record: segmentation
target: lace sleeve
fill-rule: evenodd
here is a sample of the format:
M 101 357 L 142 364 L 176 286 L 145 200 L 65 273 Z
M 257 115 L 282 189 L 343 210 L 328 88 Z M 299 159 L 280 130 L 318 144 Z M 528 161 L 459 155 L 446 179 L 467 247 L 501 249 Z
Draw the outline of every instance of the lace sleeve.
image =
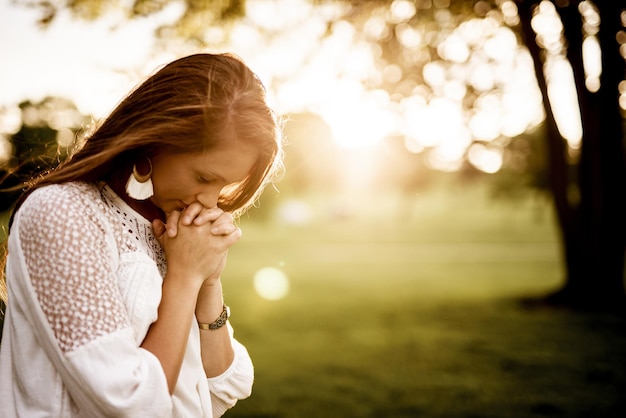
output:
M 101 336 L 128 326 L 129 322 L 115 282 L 112 262 L 111 241 L 100 219 L 93 193 L 62 187 L 46 187 L 33 192 L 20 208 L 19 231 L 24 257 L 31 282 L 43 311 L 63 352 L 70 352 Z

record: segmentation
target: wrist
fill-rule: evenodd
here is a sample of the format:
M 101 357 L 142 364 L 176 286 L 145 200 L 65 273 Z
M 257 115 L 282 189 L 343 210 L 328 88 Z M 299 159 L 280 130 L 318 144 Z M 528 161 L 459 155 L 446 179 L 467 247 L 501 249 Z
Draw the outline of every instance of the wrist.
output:
M 221 280 L 220 276 L 215 276 L 217 277 L 212 277 L 204 278 L 202 282 L 202 287 L 205 288 L 209 288 L 214 287 L 218 285 L 221 287 Z
M 168 267 L 166 275 L 166 280 L 172 282 L 174 281 L 178 283 L 189 285 L 195 287 L 199 291 L 204 284 L 204 278 L 199 274 L 194 274 L 193 272 L 185 271 L 185 269 L 180 269 L 178 270 L 169 266 Z
M 209 323 L 198 320 L 198 325 L 201 330 L 216 330 L 220 328 L 225 325 L 227 321 L 230 316 L 230 308 L 223 304 L 222 311 L 218 317 L 214 321 Z
M 198 291 L 195 309 L 196 316 L 200 319 L 210 321 L 212 321 L 222 312 L 224 304 L 223 291 L 221 281 L 218 281 L 208 284 L 204 282 Z
M 163 282 L 163 290 L 167 289 L 170 291 L 183 294 L 187 294 L 191 297 L 192 296 L 197 297 L 202 286 L 202 280 L 183 274 L 178 274 L 168 271 Z

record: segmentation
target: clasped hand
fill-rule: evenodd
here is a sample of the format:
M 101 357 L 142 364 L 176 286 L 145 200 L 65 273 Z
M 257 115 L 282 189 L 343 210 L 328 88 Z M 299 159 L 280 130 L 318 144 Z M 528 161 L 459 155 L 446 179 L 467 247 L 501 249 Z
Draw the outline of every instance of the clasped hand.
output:
M 160 220 L 153 221 L 153 228 L 156 236 L 164 250 L 169 272 L 174 272 L 191 280 L 198 280 L 203 284 L 210 284 L 219 278 L 225 266 L 227 250 L 241 238 L 241 230 L 235 226 L 232 215 L 218 208 L 206 208 L 198 203 L 193 203 L 181 211 L 174 211 L 168 214 L 165 223 Z

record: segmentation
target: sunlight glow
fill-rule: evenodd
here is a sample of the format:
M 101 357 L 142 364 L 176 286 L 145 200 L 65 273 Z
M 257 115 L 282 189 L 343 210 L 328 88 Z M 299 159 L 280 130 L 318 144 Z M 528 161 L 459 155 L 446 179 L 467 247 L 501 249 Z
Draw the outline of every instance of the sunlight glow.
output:
M 583 66 L 585 74 L 585 85 L 590 92 L 595 92 L 599 90 L 600 86 L 600 78 L 602 71 L 601 57 L 602 53 L 600 45 L 596 35 L 598 34 L 600 23 L 600 16 L 594 4 L 589 1 L 581 1 L 578 8 L 583 18 L 583 29 L 585 36 L 582 47 L 583 61 Z
M 428 104 L 417 101 L 409 100 L 403 101 L 404 107 L 404 113 L 403 117 L 405 124 L 405 130 L 406 134 L 420 144 L 427 147 L 431 146 L 435 146 L 447 141 L 453 141 L 457 138 L 462 137 L 467 135 L 467 129 L 465 125 L 463 110 L 459 103 L 450 100 L 446 98 L 435 98 Z
M 289 280 L 286 274 L 280 269 L 272 267 L 264 267 L 257 271 L 254 276 L 253 281 L 254 287 L 257 293 L 264 299 L 273 301 L 282 299 L 289 293 Z
M 505 23 L 510 26 L 514 26 L 519 24 L 519 16 L 517 6 L 512 0 L 506 0 L 499 5 L 501 9 Z
M 438 45 L 438 52 L 441 57 L 448 60 L 459 63 L 464 62 L 468 59 L 470 55 L 470 51 L 468 46 L 464 40 L 460 35 L 453 34 L 447 37 L 445 41 Z
M 419 31 L 408 24 L 404 23 L 397 26 L 396 29 L 396 36 L 401 44 L 405 47 L 409 49 L 413 49 L 417 48 L 421 45 L 423 37 Z
M 485 55 L 499 62 L 509 63 L 514 61 L 517 51 L 517 41 L 516 36 L 513 31 L 508 28 L 502 27 L 496 30 L 493 36 L 486 40 L 484 46 Z
M 544 67 L 544 71 L 548 87 L 548 96 L 551 103 L 556 123 L 561 134 L 568 142 L 571 148 L 576 149 L 580 147 L 582 136 L 582 128 L 576 90 L 571 66 L 565 57 L 565 47 L 562 37 L 563 25 L 556 12 L 555 7 L 551 2 L 543 0 L 537 8 L 531 22 L 533 28 L 537 34 L 537 41 L 547 52 Z M 594 68 L 596 60 L 588 45 L 589 69 L 596 75 L 598 70 Z M 594 82 L 592 78 L 589 83 L 591 88 L 594 88 Z
M 277 208 L 277 216 L 280 222 L 291 225 L 305 225 L 310 223 L 314 216 L 312 208 L 306 201 L 292 198 L 285 201 Z
M 69 147 L 73 145 L 75 141 L 75 136 L 72 130 L 65 128 L 61 128 L 61 129 L 57 131 L 57 137 L 56 135 L 57 142 L 60 147 L 65 148 Z
M 601 62 L 601 49 L 597 39 L 594 35 L 593 37 L 586 37 L 582 44 L 583 64 L 585 75 L 585 85 L 590 92 L 597 92 L 600 87 L 600 78 L 602 69 Z
M 325 109 L 320 109 L 320 114 L 328 124 L 338 145 L 345 148 L 374 146 L 379 143 L 392 133 L 395 125 L 395 117 L 389 106 L 389 98 L 387 93 L 383 91 L 375 91 L 373 92 L 363 92 L 358 96 L 338 95 L 336 101 L 327 105 Z
M 619 103 L 622 110 L 626 110 L 626 80 L 625 82 L 624 80 L 620 82 L 618 86 L 620 95 L 619 98 Z
M 114 106 L 138 81 L 143 76 L 168 58 L 158 57 L 152 53 L 155 42 L 153 34 L 156 28 L 176 18 L 181 9 L 177 3 L 173 2 L 156 15 L 146 18 L 129 21 L 113 8 L 103 17 L 89 22 L 73 19 L 67 10 L 61 10 L 51 25 L 44 31 L 37 29 L 36 23 L 38 12 L 30 8 L 10 6 L 8 2 L 2 2 L 0 13 L 2 20 L 0 27 L 0 38 L 11 41 L 3 42 L 2 55 L 10 65 L 0 65 L 0 89 L 3 103 L 18 102 L 26 98 L 37 101 L 47 96 L 70 98 L 84 114 L 91 114 L 97 117 L 105 116 Z
M 493 66 L 486 62 L 481 63 L 477 63 L 470 69 L 469 78 L 469 82 L 476 90 L 481 91 L 486 91 L 490 90 L 494 88 L 496 79 L 495 76 L 495 70 Z
M 366 35 L 370 38 L 374 40 L 383 39 L 388 35 L 389 31 L 385 18 L 381 15 L 372 15 L 366 22 L 364 26 L 364 31 Z
M 412 1 L 404 0 L 394 0 L 391 5 L 389 11 L 391 21 L 396 23 L 403 22 L 408 20 L 415 15 L 416 11 L 416 6 Z
M 5 163 L 9 161 L 12 156 L 13 152 L 13 147 L 11 143 L 4 134 L 0 134 L 0 167 Z
M 426 162 L 429 167 L 436 170 L 451 172 L 457 171 L 462 167 L 463 163 L 462 157 L 464 153 L 459 152 L 460 148 L 453 148 L 449 142 L 433 149 L 428 152 L 427 155 Z
M 536 12 L 531 21 L 531 25 L 537 36 L 537 43 L 542 47 L 546 49 L 549 53 L 556 54 L 560 53 L 564 47 L 562 40 L 563 25 L 556 12 L 555 6 L 550 1 L 544 0 L 539 5 L 536 10 Z
M 572 148 L 579 148 L 582 136 L 582 129 L 576 93 L 574 86 L 574 81 L 571 67 L 568 61 L 563 58 L 555 57 L 546 63 L 546 69 L 548 84 L 548 94 L 550 101 L 554 103 L 553 108 L 556 122 L 560 132 L 568 142 Z
M 293 0 L 289 1 L 271 0 L 258 0 L 246 2 L 246 16 L 253 21 L 256 26 L 263 29 L 274 31 L 293 25 L 293 22 L 304 20 L 311 14 L 312 4 L 306 0 Z
M 469 123 L 469 127 L 474 138 L 489 141 L 497 138 L 500 134 L 499 123 L 500 125 L 501 116 L 497 107 L 492 109 L 486 109 L 477 111 L 471 118 Z
M 488 13 L 455 26 L 454 16 L 443 6 L 434 12 L 436 21 L 450 29 L 435 33 L 427 26 L 413 24 L 420 4 L 409 0 L 394 0 L 386 7 L 375 7 L 363 23 L 364 32 L 341 18 L 350 6 L 342 2 L 311 2 L 307 0 L 257 0 L 246 3 L 246 17 L 234 22 L 229 29 L 207 28 L 206 41 L 217 48 L 235 51 L 254 69 L 268 89 L 271 105 L 280 114 L 311 112 L 323 118 L 338 146 L 359 155 L 344 169 L 365 175 L 367 160 L 358 150 L 375 150 L 388 137 L 402 137 L 409 152 L 427 152 L 428 165 L 447 170 L 459 169 L 473 142 L 483 142 L 483 148 L 471 147 L 472 164 L 488 173 L 503 163 L 495 143 L 499 138 L 516 136 L 540 123 L 544 115 L 530 57 L 510 28 L 503 26 L 503 20 L 511 25 L 519 18 L 515 1 L 499 0 L 501 15 Z M 128 22 L 120 16 L 110 15 L 95 22 L 72 21 L 67 13 L 62 13 L 43 38 L 32 31 L 27 40 L 20 38 L 18 29 L 34 23 L 33 13 L 23 8 L 0 32 L 5 38 L 21 40 L 3 45 L 4 56 L 22 60 L 23 73 L 10 72 L 0 65 L 0 87 L 4 100 L 18 102 L 17 93 L 6 87 L 6 80 L 22 79 L 19 94 L 35 100 L 49 94 L 70 98 L 81 111 L 103 117 L 141 77 L 162 63 L 189 50 L 178 44 L 159 49 L 152 37 L 154 27 L 171 21 L 184 10 L 182 3 L 174 1 L 152 18 Z M 532 22 L 540 43 L 551 55 L 546 70 L 550 80 L 550 95 L 559 128 L 573 148 L 580 143 L 580 123 L 571 83 L 562 64 L 553 56 L 563 52 L 562 25 L 550 1 L 542 1 Z M 599 76 L 599 56 L 593 36 L 598 19 L 589 1 L 580 2 L 587 30 L 585 44 L 585 69 L 590 90 Z M 385 39 L 393 35 L 404 48 L 397 61 L 384 55 L 382 48 L 370 41 Z M 44 78 L 36 72 L 41 62 L 52 63 Z M 370 88 L 382 83 L 396 87 L 395 93 Z M 404 73 L 412 62 L 418 69 L 426 61 L 421 74 Z M 436 46 L 438 52 L 431 58 L 425 44 Z M 61 143 L 69 143 L 69 134 L 65 131 L 59 138 Z M 55 80 L 42 88 L 44 80 Z M 622 103 L 626 103 L 626 92 L 622 92 Z M 0 119 L 0 126 L 12 124 Z M 34 53 L 21 54 L 26 48 Z
M 22 112 L 18 106 L 10 106 L 6 107 L 0 107 L 0 133 L 9 134 L 13 134 L 18 132 L 21 127 L 22 123 Z
M 438 61 L 432 61 L 425 64 L 423 68 L 423 76 L 425 81 L 430 85 L 434 87 L 440 86 L 444 84 L 446 77 L 445 67 L 442 62 Z
M 501 133 L 509 137 L 514 137 L 521 134 L 528 129 L 532 129 L 542 123 L 545 117 L 545 113 L 542 104 L 543 98 L 535 80 L 532 59 L 530 55 L 526 50 L 517 55 L 515 60 L 512 66 L 511 77 L 516 82 L 507 83 L 503 90 L 502 102 L 501 103 L 503 110 L 503 118 L 501 122 Z
M 491 148 L 487 148 L 484 144 L 476 143 L 471 146 L 468 153 L 468 161 L 482 171 L 488 173 L 496 173 L 502 166 L 503 160 L 502 153 L 499 149 Z
M 423 68 L 424 81 L 430 86 L 432 93 L 424 95 L 416 91 L 415 96 L 402 100 L 399 107 L 407 150 L 418 153 L 428 149 L 427 160 L 429 166 L 443 170 L 458 170 L 472 141 L 493 141 L 504 136 L 515 136 L 540 123 L 543 119 L 542 98 L 533 76 L 532 60 L 526 50 L 518 46 L 517 38 L 511 29 L 500 26 L 493 18 L 471 20 L 463 23 L 439 45 L 438 52 L 444 60 L 429 61 Z M 503 161 L 500 149 L 482 147 L 473 150 L 474 166 L 489 173 L 502 167 Z M 480 94 L 474 101 L 472 113 L 463 106 L 468 94 L 468 84 L 473 88 L 472 95 Z
M 374 146 L 369 147 L 353 147 L 348 149 L 344 149 L 340 154 L 339 158 L 341 169 L 340 177 L 338 179 L 340 189 L 348 191 L 352 198 L 362 192 L 370 190 L 376 177 L 376 167 L 380 157 L 380 149 Z

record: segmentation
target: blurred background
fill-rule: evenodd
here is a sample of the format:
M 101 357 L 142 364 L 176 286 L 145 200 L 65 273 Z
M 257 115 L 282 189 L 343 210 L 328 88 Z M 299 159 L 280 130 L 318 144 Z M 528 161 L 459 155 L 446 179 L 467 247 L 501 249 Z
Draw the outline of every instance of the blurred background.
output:
M 626 170 L 624 164 L 626 12 L 622 1 L 526 0 L 108 0 L 0 0 L 0 171 L 4 189 L 62 161 L 82 134 L 110 111 L 125 94 L 159 66 L 186 53 L 231 51 L 242 57 L 266 84 L 270 103 L 286 121 L 286 171 L 280 182 L 266 190 L 258 205 L 240 219 L 245 238 L 231 250 L 223 281 L 237 337 L 248 347 L 257 368 L 253 397 L 240 402 L 226 417 L 623 417 L 626 413 L 626 333 L 624 275 Z M 7 220 L 18 193 L 0 193 L 4 240 Z

